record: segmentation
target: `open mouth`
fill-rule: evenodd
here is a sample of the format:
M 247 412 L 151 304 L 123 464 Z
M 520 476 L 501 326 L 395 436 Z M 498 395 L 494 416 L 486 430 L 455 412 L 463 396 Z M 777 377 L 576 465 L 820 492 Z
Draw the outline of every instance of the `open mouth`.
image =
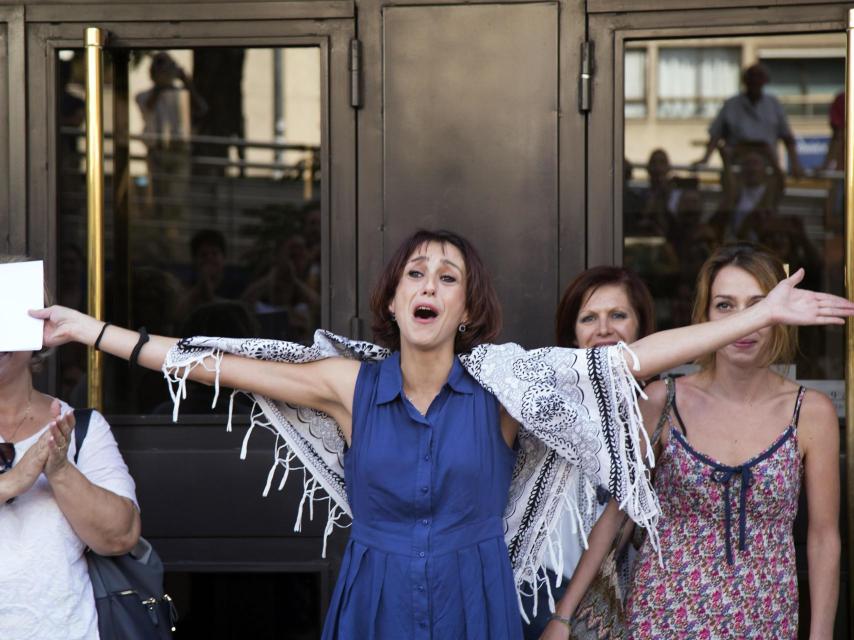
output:
M 429 306 L 425 305 L 420 305 L 415 309 L 414 314 L 417 319 L 427 320 L 435 318 L 438 316 L 437 310 Z

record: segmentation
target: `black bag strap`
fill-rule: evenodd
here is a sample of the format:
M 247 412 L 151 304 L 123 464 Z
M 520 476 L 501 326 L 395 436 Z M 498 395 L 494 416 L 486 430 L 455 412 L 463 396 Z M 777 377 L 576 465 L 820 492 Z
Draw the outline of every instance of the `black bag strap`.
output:
M 75 453 L 73 461 L 77 464 L 81 448 L 87 434 L 93 410 L 92 408 L 74 410 L 75 424 L 74 430 L 75 446 Z
M 660 416 L 650 440 L 650 445 L 654 450 L 659 444 L 664 425 L 666 424 L 671 408 L 675 408 L 675 398 L 676 388 L 675 379 L 671 376 L 664 377 L 664 382 L 666 389 L 666 400 Z M 623 537 L 624 531 L 630 520 L 626 515 L 625 515 L 611 544 L 612 552 L 618 552 L 621 547 L 620 543 Z M 654 468 L 650 473 L 654 476 Z
M 666 391 L 666 400 L 655 429 L 650 443 L 654 450 L 658 446 L 664 426 L 667 422 L 671 408 L 675 410 L 676 382 L 672 376 L 667 376 L 664 380 Z

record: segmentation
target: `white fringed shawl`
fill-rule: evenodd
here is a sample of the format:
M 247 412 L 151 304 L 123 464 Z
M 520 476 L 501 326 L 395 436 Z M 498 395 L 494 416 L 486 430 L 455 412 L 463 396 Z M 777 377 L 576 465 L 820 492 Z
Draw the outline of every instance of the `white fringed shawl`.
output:
M 640 438 L 646 438 L 637 401 L 639 389 L 625 359 L 628 354 L 638 367 L 633 353 L 622 343 L 613 347 L 584 350 L 548 348 L 527 351 L 515 344 L 482 345 L 459 357 L 466 370 L 505 407 L 520 424 L 518 453 L 505 514 L 505 535 L 518 593 L 534 595 L 534 615 L 537 609 L 536 592 L 545 579 L 544 560 L 547 554 L 560 577 L 563 557 L 557 524 L 565 511 L 585 537 L 594 523 L 597 487 L 605 487 L 632 519 L 647 531 L 656 550 L 658 546 L 656 527 L 660 509 L 649 479 L 648 467 L 653 465 L 651 447 L 647 446 L 646 464 L 641 453 Z M 334 526 L 348 526 L 341 518 L 351 516 L 346 494 L 342 455 L 346 445 L 339 427 L 327 414 L 254 395 L 250 427 L 243 442 L 241 457 L 246 456 L 247 440 L 256 426 L 266 427 L 277 435 L 274 458 L 263 493 L 267 496 L 280 466 L 279 490 L 284 486 L 290 472 L 302 469 L 304 489 L 294 529 L 299 531 L 306 506 L 312 519 L 316 504 L 325 503 L 328 508 L 323 547 Z M 190 370 L 199 365 L 217 372 L 214 405 L 219 391 L 219 366 L 224 353 L 259 359 L 298 363 L 337 356 L 372 361 L 386 358 L 390 352 L 369 342 L 353 341 L 319 329 L 312 347 L 274 340 L 195 337 L 182 340 L 168 353 L 163 369 L 172 393 L 176 420 Z M 555 608 L 549 586 L 549 607 Z M 231 405 L 228 426 L 231 430 Z

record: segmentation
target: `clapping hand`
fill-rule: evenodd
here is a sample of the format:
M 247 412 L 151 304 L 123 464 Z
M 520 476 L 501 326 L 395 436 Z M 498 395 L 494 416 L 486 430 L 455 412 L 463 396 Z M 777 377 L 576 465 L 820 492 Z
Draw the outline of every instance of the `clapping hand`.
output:
M 44 471 L 48 479 L 68 466 L 68 449 L 74 430 L 75 420 L 72 410 L 60 416 L 61 408 L 59 401 L 55 399 L 51 407 L 51 412 L 55 416 L 47 431 L 43 434 L 42 439 L 46 439 L 45 446 L 47 450 L 47 456 L 44 467 Z
M 44 469 L 48 453 L 46 440 L 43 436 L 36 443 L 32 445 L 9 471 L 3 474 L 3 480 L 9 483 L 9 493 L 7 497 L 11 499 L 28 491 L 36 481 Z

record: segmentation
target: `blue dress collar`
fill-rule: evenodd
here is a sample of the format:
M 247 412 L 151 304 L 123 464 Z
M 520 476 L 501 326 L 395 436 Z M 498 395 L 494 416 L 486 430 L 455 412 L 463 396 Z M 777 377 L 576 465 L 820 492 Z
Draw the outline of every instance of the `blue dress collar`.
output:
M 396 351 L 379 364 L 380 369 L 376 400 L 376 405 L 390 402 L 399 397 L 403 397 L 403 384 L 400 366 L 400 352 Z M 475 392 L 477 383 L 467 372 L 458 358 L 454 357 L 452 367 L 445 385 L 455 392 L 462 394 L 471 394 Z

